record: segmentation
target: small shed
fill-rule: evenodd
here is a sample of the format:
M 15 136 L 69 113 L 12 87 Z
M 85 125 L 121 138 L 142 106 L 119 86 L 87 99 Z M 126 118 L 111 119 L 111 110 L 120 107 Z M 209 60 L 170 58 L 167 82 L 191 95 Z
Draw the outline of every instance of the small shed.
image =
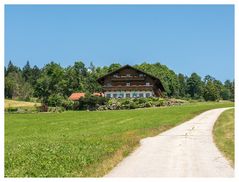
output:
M 85 97 L 85 93 L 84 93 L 78 92 L 80 93 L 72 93 L 69 98 L 70 100 L 74 101 L 78 101 L 81 97 Z

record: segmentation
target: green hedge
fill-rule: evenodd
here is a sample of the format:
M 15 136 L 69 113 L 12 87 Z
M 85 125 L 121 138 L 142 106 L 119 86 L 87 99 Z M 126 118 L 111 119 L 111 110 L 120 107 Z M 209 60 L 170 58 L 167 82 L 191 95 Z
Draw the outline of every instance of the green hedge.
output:
M 167 99 L 154 97 L 146 98 L 113 98 L 111 99 L 103 97 L 93 96 L 87 96 L 83 98 L 78 99 L 80 100 L 75 102 L 65 99 L 62 100 L 60 106 L 49 106 L 45 104 L 40 105 L 42 106 L 28 108 L 20 107 L 19 108 L 11 107 L 7 109 L 5 109 L 5 112 L 14 113 L 22 113 L 43 112 L 62 112 L 66 110 L 100 110 L 98 111 L 107 110 L 124 110 L 141 108 L 154 107 L 169 106 L 182 104 L 189 101 L 187 101 L 178 99 Z
M 149 98 L 121 98 L 119 99 L 113 98 L 108 101 L 107 104 L 99 106 L 97 109 L 98 110 L 114 110 L 129 109 L 133 109 L 151 107 L 157 107 L 166 106 L 177 105 L 182 104 L 188 102 L 184 100 L 174 99 L 167 99 L 152 97 Z

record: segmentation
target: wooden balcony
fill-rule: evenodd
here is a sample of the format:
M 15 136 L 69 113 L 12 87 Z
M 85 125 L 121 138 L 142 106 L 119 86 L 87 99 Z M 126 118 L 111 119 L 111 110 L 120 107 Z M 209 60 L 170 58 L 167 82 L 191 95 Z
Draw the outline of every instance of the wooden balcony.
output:
M 147 85 L 132 85 L 130 86 L 103 86 L 103 90 L 106 91 L 152 91 L 153 89 L 153 85 L 145 86 Z
M 132 80 L 130 81 L 134 80 L 138 80 L 141 81 L 145 80 L 145 76 L 140 76 L 142 77 L 138 76 L 119 76 L 117 77 L 112 77 L 111 80 L 114 81 L 123 81 Z

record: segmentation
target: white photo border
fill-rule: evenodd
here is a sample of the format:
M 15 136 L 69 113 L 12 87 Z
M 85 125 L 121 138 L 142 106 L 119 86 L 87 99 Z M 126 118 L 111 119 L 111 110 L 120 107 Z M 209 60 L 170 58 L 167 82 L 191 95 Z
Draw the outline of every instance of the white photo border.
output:
M 118 181 L 127 180 L 140 182 L 143 181 L 175 181 L 179 182 L 190 181 L 213 181 L 218 182 L 227 180 L 228 181 L 239 181 L 239 170 L 238 166 L 239 152 L 239 144 L 238 140 L 239 138 L 238 129 L 239 125 L 238 120 L 239 115 L 238 106 L 238 102 L 239 96 L 238 92 L 239 80 L 239 73 L 238 52 L 235 50 L 239 50 L 238 43 L 239 36 L 237 34 L 239 29 L 238 26 L 239 25 L 238 18 L 239 14 L 238 1 L 234 0 L 2 0 L 0 3 L 0 29 L 1 27 L 0 40 L 1 44 L 0 55 L 1 59 L 0 64 L 0 85 L 1 89 L 0 96 L 1 101 L 0 106 L 0 124 L 1 122 L 0 131 L 0 181 L 25 181 L 23 182 L 38 181 L 78 181 Z M 4 29 L 5 31 L 4 22 L 4 13 L 5 5 L 9 5 L 11 4 L 20 5 L 25 4 L 38 5 L 61 4 L 61 5 L 65 4 L 82 5 L 80 4 L 97 5 L 108 4 L 112 5 L 143 4 L 145 5 L 150 4 L 161 5 L 159 4 L 176 5 L 220 5 L 234 5 L 234 28 L 235 26 L 234 35 L 234 53 L 235 51 L 234 60 L 235 86 L 235 178 L 4 178 L 4 58 L 5 60 L 4 53 L 5 53 L 4 46 Z

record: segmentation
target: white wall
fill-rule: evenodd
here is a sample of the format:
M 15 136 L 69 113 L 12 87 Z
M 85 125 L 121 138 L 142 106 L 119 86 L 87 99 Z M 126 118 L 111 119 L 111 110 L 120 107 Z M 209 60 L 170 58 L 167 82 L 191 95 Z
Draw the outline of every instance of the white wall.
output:
M 112 92 L 105 92 L 104 94 L 106 98 L 109 93 L 110 95 L 110 97 L 113 98 L 113 94 L 117 94 L 117 98 L 121 95 L 119 94 L 123 94 L 123 98 L 125 98 L 127 93 L 131 94 L 130 95 L 130 97 L 134 97 L 133 96 L 136 92 L 136 97 L 139 97 L 139 94 L 142 93 L 144 98 L 145 96 L 146 98 L 146 93 L 147 93 L 151 96 L 153 96 L 153 92 L 151 91 L 127 91 L 129 92 L 125 91 L 116 91 Z

